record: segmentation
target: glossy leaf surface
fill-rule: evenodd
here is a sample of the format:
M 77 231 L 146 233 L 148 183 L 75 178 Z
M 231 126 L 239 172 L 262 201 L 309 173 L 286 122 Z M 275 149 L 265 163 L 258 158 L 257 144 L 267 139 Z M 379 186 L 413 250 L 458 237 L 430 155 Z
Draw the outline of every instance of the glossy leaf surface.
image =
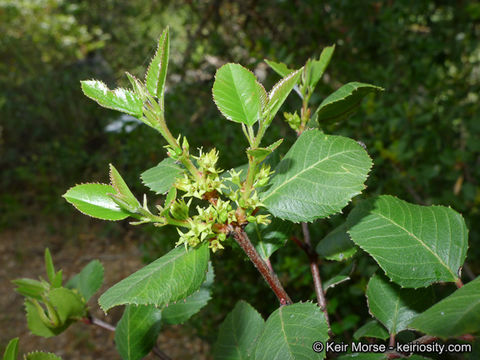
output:
M 265 192 L 260 195 L 263 203 L 274 216 L 294 222 L 309 222 L 338 213 L 355 196 L 365 188 L 364 183 L 371 166 L 372 162 L 365 150 L 353 140 L 345 137 L 326 135 L 317 130 L 306 130 L 298 139 L 275 169 L 275 173 L 271 181 L 271 187 Z
M 108 194 L 114 194 L 115 190 L 112 186 L 104 184 L 91 183 L 89 184 L 85 184 L 77 185 L 68 190 L 63 196 L 65 199 L 81 212 L 87 215 L 104 220 L 122 220 L 129 216 L 129 213 L 123 210 L 112 200 Z
M 142 109 L 143 105 L 141 99 L 136 96 L 133 92 L 122 88 L 118 88 L 114 90 L 110 90 L 103 82 L 95 80 L 89 80 L 87 81 L 81 81 L 81 86 L 85 95 L 95 101 L 103 107 L 123 112 L 136 117 L 141 117 L 143 111 Z
M 262 85 L 258 83 L 253 73 L 238 64 L 228 63 L 217 70 L 213 87 L 213 97 L 216 104 L 221 113 L 229 120 L 251 126 L 261 118 L 263 108 L 266 102 L 267 95 Z
M 325 349 L 320 353 L 313 352 L 312 345 L 315 341 L 325 342 L 328 338 L 328 329 L 324 315 L 318 306 L 312 303 L 298 303 L 281 307 L 271 314 L 266 322 L 264 330 L 257 344 L 255 355 L 255 360 L 268 360 L 323 359 L 325 356 Z
M 293 69 L 289 69 L 286 64 L 285 64 L 281 62 L 277 62 L 265 59 L 264 61 L 279 75 L 282 77 L 288 76 L 290 74 L 296 71 Z
M 205 280 L 208 265 L 209 255 L 208 244 L 204 243 L 197 248 L 187 250 L 183 247 L 177 247 L 165 255 L 121 281 L 109 289 L 100 297 L 99 302 L 102 309 L 106 311 L 115 306 L 126 304 L 147 305 L 154 305 L 161 307 L 176 301 L 182 300 L 196 291 Z
M 316 248 L 317 253 L 322 257 L 328 260 L 341 261 L 345 260 L 352 257 L 356 253 L 357 249 L 355 245 L 350 238 L 347 232 L 347 228 L 345 223 L 336 228 L 324 237 L 318 244 Z
M 144 185 L 157 194 L 163 194 L 167 193 L 175 182 L 177 178 L 181 176 L 184 171 L 180 165 L 176 164 L 174 160 L 170 158 L 167 158 L 163 160 L 156 166 L 147 170 L 141 174 L 141 178 Z
M 163 32 L 159 40 L 156 53 L 152 59 L 147 71 L 145 81 L 146 87 L 152 96 L 156 96 L 161 99 L 162 109 L 163 107 L 163 101 L 169 56 L 169 31 L 168 26 Z
M 268 97 L 267 110 L 268 108 L 268 116 L 270 120 L 274 117 L 296 84 L 297 84 L 301 74 L 300 69 L 288 75 L 275 84 L 271 91 L 269 92 Z
M 205 282 L 201 285 L 200 289 L 189 296 L 184 300 L 180 300 L 162 309 L 162 322 L 165 324 L 182 324 L 195 314 L 199 312 L 208 302 L 211 298 L 211 289 L 214 282 L 214 271 L 211 262 L 209 262 L 208 270 Z
M 155 344 L 161 328 L 161 311 L 153 306 L 146 306 L 142 305 L 138 306 L 131 305 L 127 305 L 120 320 L 117 325 L 115 332 L 115 344 L 117 349 L 123 360 L 138 360 L 143 358 L 151 351 Z
M 77 289 L 87 302 L 91 297 L 91 296 L 99 290 L 103 282 L 104 274 L 104 269 L 102 264 L 97 260 L 92 260 L 76 275 L 69 280 L 66 285 L 69 288 L 73 288 Z
M 360 203 L 349 215 L 347 220 L 351 239 L 374 258 L 390 279 L 405 287 L 424 287 L 436 282 L 455 282 L 458 278 L 458 272 L 465 259 L 467 248 L 467 229 L 463 218 L 460 214 L 449 208 L 441 206 L 421 206 L 412 204 L 391 196 L 384 195 Z
M 233 310 L 229 313 L 220 327 L 217 340 L 214 347 L 214 360 L 243 360 L 252 359 L 256 343 L 258 340 L 264 328 L 264 321 L 259 313 L 245 301 L 238 301 Z
M 353 335 L 355 339 L 368 338 L 376 338 L 384 340 L 389 338 L 389 334 L 385 328 L 385 327 L 375 320 L 371 320 L 357 330 L 355 332 Z
M 430 306 L 434 301 L 434 294 L 431 288 L 425 289 L 403 289 L 399 286 L 389 281 L 385 276 L 376 274 L 369 280 L 366 293 L 370 313 L 386 327 L 390 334 L 396 334 L 404 330 L 409 329 L 408 325 L 411 321 L 415 317 Z
M 474 335 L 480 333 L 480 276 L 468 283 L 421 314 L 412 321 L 411 327 L 430 335 L 445 338 L 459 336 L 466 334 L 470 334 Z
M 351 115 L 359 106 L 364 97 L 370 93 L 374 92 L 383 91 L 382 87 L 356 82 L 351 82 L 344 85 L 323 100 L 315 114 L 319 123 L 339 121 Z

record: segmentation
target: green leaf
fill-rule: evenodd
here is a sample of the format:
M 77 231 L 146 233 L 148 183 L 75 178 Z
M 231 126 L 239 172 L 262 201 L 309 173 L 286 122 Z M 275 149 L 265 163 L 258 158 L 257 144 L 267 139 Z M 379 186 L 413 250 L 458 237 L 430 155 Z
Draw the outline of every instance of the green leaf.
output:
M 367 286 L 366 294 L 370 313 L 386 327 L 390 334 L 397 334 L 404 330 L 409 329 L 408 325 L 411 321 L 415 317 L 431 305 L 434 301 L 434 294 L 432 288 L 424 289 L 402 289 L 382 275 L 375 274 L 371 278 Z
M 379 323 L 375 320 L 372 320 L 367 323 L 358 329 L 353 335 L 356 340 L 358 340 L 365 337 L 370 338 L 376 338 L 384 340 L 389 338 L 389 334 L 385 328 Z
M 186 298 L 185 301 L 181 300 L 162 309 L 162 322 L 166 324 L 179 324 L 183 323 L 203 308 L 211 298 L 211 290 L 214 280 L 214 271 L 211 262 L 209 262 L 208 269 L 205 282 L 201 286 L 199 290 Z
M 79 294 L 70 289 L 64 288 L 62 287 L 53 289 L 49 292 L 48 297 L 51 303 L 55 308 L 62 324 L 77 320 L 86 316 L 87 312 L 86 304 Z
M 54 278 L 56 273 L 54 267 L 52 258 L 50 252 L 48 248 L 46 248 L 45 251 L 44 257 L 47 276 L 50 282 L 52 282 Z
M 289 69 L 284 63 L 271 61 L 272 60 L 265 60 L 267 59 L 263 60 L 278 74 L 282 77 L 288 76 L 290 74 L 296 71 L 293 69 Z
M 266 157 L 272 153 L 272 150 L 271 150 L 267 148 L 257 148 L 251 149 L 249 147 L 246 151 L 248 155 L 254 157 L 257 163 L 258 162 L 259 163 L 263 161 Z
M 269 225 L 265 225 L 253 223 L 248 224 L 245 229 L 250 239 L 263 260 L 267 260 L 277 250 L 284 246 L 292 229 L 291 223 L 282 220 L 278 218 L 273 218 L 271 223 Z
M 37 280 L 25 278 L 20 279 L 16 279 L 11 282 L 18 287 L 14 290 L 23 296 L 34 298 L 41 301 L 41 295 L 45 293 L 49 288 L 48 283 L 44 282 L 43 283 Z
M 183 247 L 177 247 L 165 255 L 121 281 L 109 289 L 100 297 L 99 302 L 102 309 L 106 311 L 115 306 L 126 304 L 147 305 L 154 305 L 161 307 L 173 302 L 184 299 L 198 289 L 205 280 L 208 265 L 209 255 L 208 243 L 204 243 L 197 248 L 188 250 Z
M 383 88 L 368 84 L 356 82 L 351 82 L 344 85 L 322 101 L 313 117 L 316 117 L 318 122 L 323 123 L 337 121 L 344 119 L 353 113 L 360 104 L 363 98 L 370 93 L 375 92 L 383 91 Z
M 253 353 L 256 343 L 260 336 L 264 327 L 264 321 L 259 313 L 245 301 L 238 301 L 232 312 L 229 313 L 220 327 L 218 338 L 214 346 L 214 360 L 242 360 L 253 359 Z
M 141 178 L 144 185 L 157 194 L 163 194 L 167 193 L 175 182 L 177 178 L 181 177 L 184 172 L 183 168 L 176 164 L 174 160 L 170 158 L 167 158 L 163 160 L 156 166 L 147 170 L 141 174 Z
M 11 340 L 10 340 L 5 349 L 3 356 L 3 360 L 17 360 L 18 352 L 18 345 L 19 339 L 18 337 Z
M 131 214 L 121 209 L 108 195 L 115 193 L 115 189 L 111 185 L 90 183 L 86 184 L 77 185 L 68 190 L 63 196 L 65 199 L 81 212 L 87 215 L 104 220 L 121 220 L 126 218 Z
M 468 283 L 421 314 L 412 321 L 410 326 L 429 335 L 445 338 L 454 337 L 466 334 L 476 334 L 480 333 L 480 276 Z
M 312 303 L 298 303 L 281 307 L 271 314 L 266 322 L 264 330 L 257 344 L 255 355 L 255 360 L 281 360 L 308 359 L 323 359 L 325 356 L 325 349 L 320 353 L 314 353 L 312 349 L 312 344 L 316 341 L 324 342 L 328 340 L 328 327 L 323 313 L 318 306 Z
M 324 73 L 333 55 L 335 49 L 335 45 L 331 46 L 325 47 L 322 52 L 318 60 L 311 60 L 307 61 L 307 63 L 305 67 L 305 71 L 307 79 L 306 83 L 311 89 L 313 91 Z
M 391 196 L 384 195 L 360 203 L 349 215 L 347 221 L 348 231 L 353 241 L 374 258 L 389 278 L 404 287 L 424 287 L 436 282 L 455 282 L 458 278 L 458 272 L 465 259 L 467 248 L 467 229 L 462 216 L 450 208 L 439 206 L 422 206 L 411 204 Z
M 138 360 L 143 358 L 151 351 L 155 344 L 161 329 L 161 321 L 162 315 L 161 311 L 153 306 L 147 306 L 141 305 L 139 306 L 127 305 L 120 320 L 117 325 L 115 332 L 115 345 L 123 360 Z
M 349 280 L 350 280 L 350 276 L 346 275 L 336 275 L 331 278 L 323 283 L 323 288 L 324 292 L 327 292 L 328 289 L 333 288 L 340 284 Z
M 301 74 L 300 69 L 283 78 L 278 82 L 274 86 L 271 90 L 268 95 L 268 100 L 266 110 L 268 114 L 269 122 L 273 119 L 276 114 L 296 84 L 297 84 Z
M 112 164 L 109 164 L 110 171 L 109 174 L 111 184 L 116 191 L 116 196 L 121 200 L 128 205 L 127 212 L 129 209 L 132 211 L 141 206 L 138 201 L 130 190 L 128 186 L 123 179 L 119 173 Z
M 143 105 L 141 99 L 131 91 L 122 88 L 118 88 L 112 91 L 101 81 L 93 80 L 86 81 L 81 81 L 81 86 L 85 95 L 95 101 L 103 107 L 126 113 L 136 117 L 141 117 L 143 112 Z
M 97 260 L 92 260 L 77 274 L 68 281 L 66 285 L 70 289 L 74 288 L 78 290 L 80 294 L 84 297 L 85 301 L 88 301 L 94 293 L 96 293 L 100 288 L 103 282 L 104 276 L 104 269 L 102 264 Z
M 229 63 L 218 69 L 215 76 L 215 81 L 212 89 L 214 101 L 222 114 L 229 120 L 236 122 L 243 123 L 250 126 L 256 123 L 262 116 L 262 111 L 265 104 L 267 95 L 262 85 L 257 82 L 254 74 L 245 68 L 238 64 Z
M 275 169 L 275 173 L 271 181 L 271 187 L 265 192 L 261 194 L 261 201 L 274 216 L 294 222 L 311 222 L 319 218 L 324 218 L 339 212 L 355 196 L 365 188 L 364 184 L 372 162 L 365 150 L 355 141 L 346 137 L 326 135 L 317 130 L 306 130 L 298 139 Z
M 59 271 L 55 273 L 55 275 L 52 280 L 51 285 L 52 288 L 57 288 L 62 286 L 63 276 L 63 272 L 64 271 L 60 270 Z
M 61 357 L 58 356 L 52 353 L 40 352 L 41 351 L 37 351 L 29 353 L 25 356 L 25 360 L 62 360 Z
M 338 261 L 342 261 L 350 258 L 356 253 L 357 249 L 355 245 L 350 238 L 347 232 L 347 228 L 346 223 L 343 223 L 328 234 L 319 242 L 316 248 L 317 253 L 322 257 L 328 260 Z
M 71 323 L 66 323 L 60 326 L 55 328 L 51 328 L 45 325 L 40 316 L 34 304 L 31 301 L 27 300 L 25 302 L 25 307 L 27 323 L 28 328 L 32 334 L 43 337 L 47 338 L 58 335 L 64 331 Z
M 152 59 L 148 68 L 146 75 L 145 83 L 148 90 L 152 96 L 157 96 L 160 100 L 161 108 L 164 109 L 163 103 L 165 87 L 169 56 L 169 28 L 167 27 L 163 32 L 158 43 L 158 47 L 155 55 Z

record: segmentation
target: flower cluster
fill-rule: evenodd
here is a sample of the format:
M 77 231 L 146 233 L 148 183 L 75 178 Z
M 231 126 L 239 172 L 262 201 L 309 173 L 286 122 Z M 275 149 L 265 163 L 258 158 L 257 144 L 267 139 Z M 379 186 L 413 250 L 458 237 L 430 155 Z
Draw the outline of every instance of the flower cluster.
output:
M 169 209 L 171 215 L 175 220 L 185 221 L 185 227 L 189 230 L 185 231 L 177 230 L 180 236 L 176 246 L 181 245 L 193 247 L 207 240 L 213 252 L 225 247 L 221 244 L 226 240 L 228 226 L 232 224 L 245 224 L 250 221 L 260 224 L 266 224 L 270 222 L 267 215 L 255 215 L 259 207 L 263 206 L 255 189 L 247 197 L 244 193 L 244 181 L 241 171 L 229 170 L 229 176 L 220 177 L 222 171 L 216 167 L 218 160 L 218 152 L 215 148 L 206 153 L 200 148 L 198 156 L 191 156 L 195 161 L 199 177 L 187 172 L 175 182 L 174 187 L 184 192 L 182 199 L 172 202 Z M 267 184 L 272 173 L 270 166 L 262 165 L 253 182 L 254 189 Z M 196 206 L 196 215 L 190 216 L 190 206 L 193 198 L 210 201 L 208 207 Z M 184 139 L 183 150 L 188 153 L 188 144 Z M 185 201 L 186 197 L 191 199 Z
M 197 163 L 201 176 L 200 178 L 196 178 L 191 174 L 185 173 L 183 178 L 178 179 L 175 184 L 176 188 L 185 192 L 184 197 L 195 197 L 201 200 L 205 194 L 213 191 L 222 192 L 223 185 L 219 175 L 224 170 L 217 169 L 215 166 L 218 160 L 218 151 L 214 149 L 207 153 L 203 153 L 202 148 L 200 150 L 199 156 L 193 156 Z

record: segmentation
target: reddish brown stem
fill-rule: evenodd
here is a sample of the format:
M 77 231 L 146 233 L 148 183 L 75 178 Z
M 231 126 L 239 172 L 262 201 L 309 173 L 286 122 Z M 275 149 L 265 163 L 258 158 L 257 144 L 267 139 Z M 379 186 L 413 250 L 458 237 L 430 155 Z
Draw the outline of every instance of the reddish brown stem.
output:
M 304 243 L 298 246 L 305 252 L 309 259 L 310 264 L 310 268 L 314 284 L 315 292 L 317 297 L 317 301 L 320 308 L 323 312 L 331 335 L 331 330 L 329 317 L 327 309 L 327 303 L 323 287 L 318 265 L 318 255 L 312 247 L 311 242 L 311 238 L 307 223 L 302 223 L 302 229 L 304 237 Z
M 236 241 L 244 251 L 249 258 L 268 284 L 277 297 L 281 305 L 288 305 L 293 303 L 291 299 L 284 289 L 277 276 L 275 273 L 260 256 L 251 242 L 244 230 L 239 225 L 231 228 L 231 233 Z
M 459 287 L 459 289 L 464 285 L 461 279 L 459 277 L 455 283 L 458 289 Z
M 389 346 L 393 347 L 394 345 L 395 347 L 395 334 L 393 333 L 391 334 L 390 335 L 389 342 Z

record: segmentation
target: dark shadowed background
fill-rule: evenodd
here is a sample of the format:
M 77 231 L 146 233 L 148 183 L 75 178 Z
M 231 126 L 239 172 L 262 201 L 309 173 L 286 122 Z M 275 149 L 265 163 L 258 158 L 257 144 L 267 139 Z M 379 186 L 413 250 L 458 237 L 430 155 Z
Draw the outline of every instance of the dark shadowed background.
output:
M 366 194 L 393 194 L 413 203 L 448 205 L 463 214 L 471 233 L 467 272 L 480 274 L 480 41 L 480 4 L 472 1 L 317 1 L 248 0 L 236 2 L 219 0 L 191 1 L 102 0 L 0 0 L 0 330 L 0 349 L 14 336 L 22 335 L 21 350 L 48 349 L 69 359 L 114 358 L 112 336 L 76 324 L 61 340 L 39 340 L 27 334 L 20 296 L 13 293 L 12 278 L 43 275 L 42 258 L 44 247 L 49 246 L 58 265 L 70 276 L 95 257 L 104 263 L 109 286 L 171 248 L 177 239 L 176 230 L 97 221 L 81 215 L 60 196 L 73 184 L 90 181 L 107 182 L 109 161 L 113 163 L 139 197 L 148 190 L 139 181 L 139 174 L 164 159 L 164 141 L 151 129 L 113 111 L 102 109 L 82 95 L 79 80 L 99 78 L 112 87 L 128 85 L 124 71 L 142 77 L 163 27 L 170 26 L 171 50 L 166 100 L 167 120 L 174 134 L 185 133 L 192 147 L 218 148 L 221 154 L 220 167 L 229 169 L 246 162 L 243 153 L 246 143 L 239 127 L 221 117 L 212 100 L 211 89 L 216 69 L 226 62 L 238 62 L 250 68 L 269 89 L 279 77 L 264 64 L 263 58 L 284 62 L 293 67 L 301 67 L 309 56 L 318 56 L 324 46 L 336 44 L 335 55 L 312 101 L 316 104 L 346 81 L 360 81 L 382 86 L 386 91 L 364 99 L 360 111 L 344 122 L 325 126 L 325 132 L 345 135 L 364 142 L 375 164 L 368 181 Z M 240 251 L 229 249 L 215 257 L 216 281 L 213 301 L 184 327 L 165 328 L 160 342 L 174 358 L 204 359 L 208 354 L 219 324 L 238 299 L 246 299 L 266 317 L 276 306 L 276 300 Z M 329 292 L 329 311 L 334 313 L 333 330 L 347 337 L 368 318 L 361 275 L 372 271 L 372 262 L 358 263 L 351 283 Z M 271 260 L 294 299 L 315 298 L 305 257 L 290 243 Z M 270 129 L 269 139 L 286 138 L 280 150 L 284 152 L 296 137 L 279 115 Z M 314 239 L 320 239 L 339 220 L 329 219 L 312 226 Z M 292 94 L 284 110 L 299 108 L 300 100 Z M 324 264 L 322 272 L 334 273 L 336 264 Z M 107 320 L 114 322 L 120 317 L 114 312 Z

